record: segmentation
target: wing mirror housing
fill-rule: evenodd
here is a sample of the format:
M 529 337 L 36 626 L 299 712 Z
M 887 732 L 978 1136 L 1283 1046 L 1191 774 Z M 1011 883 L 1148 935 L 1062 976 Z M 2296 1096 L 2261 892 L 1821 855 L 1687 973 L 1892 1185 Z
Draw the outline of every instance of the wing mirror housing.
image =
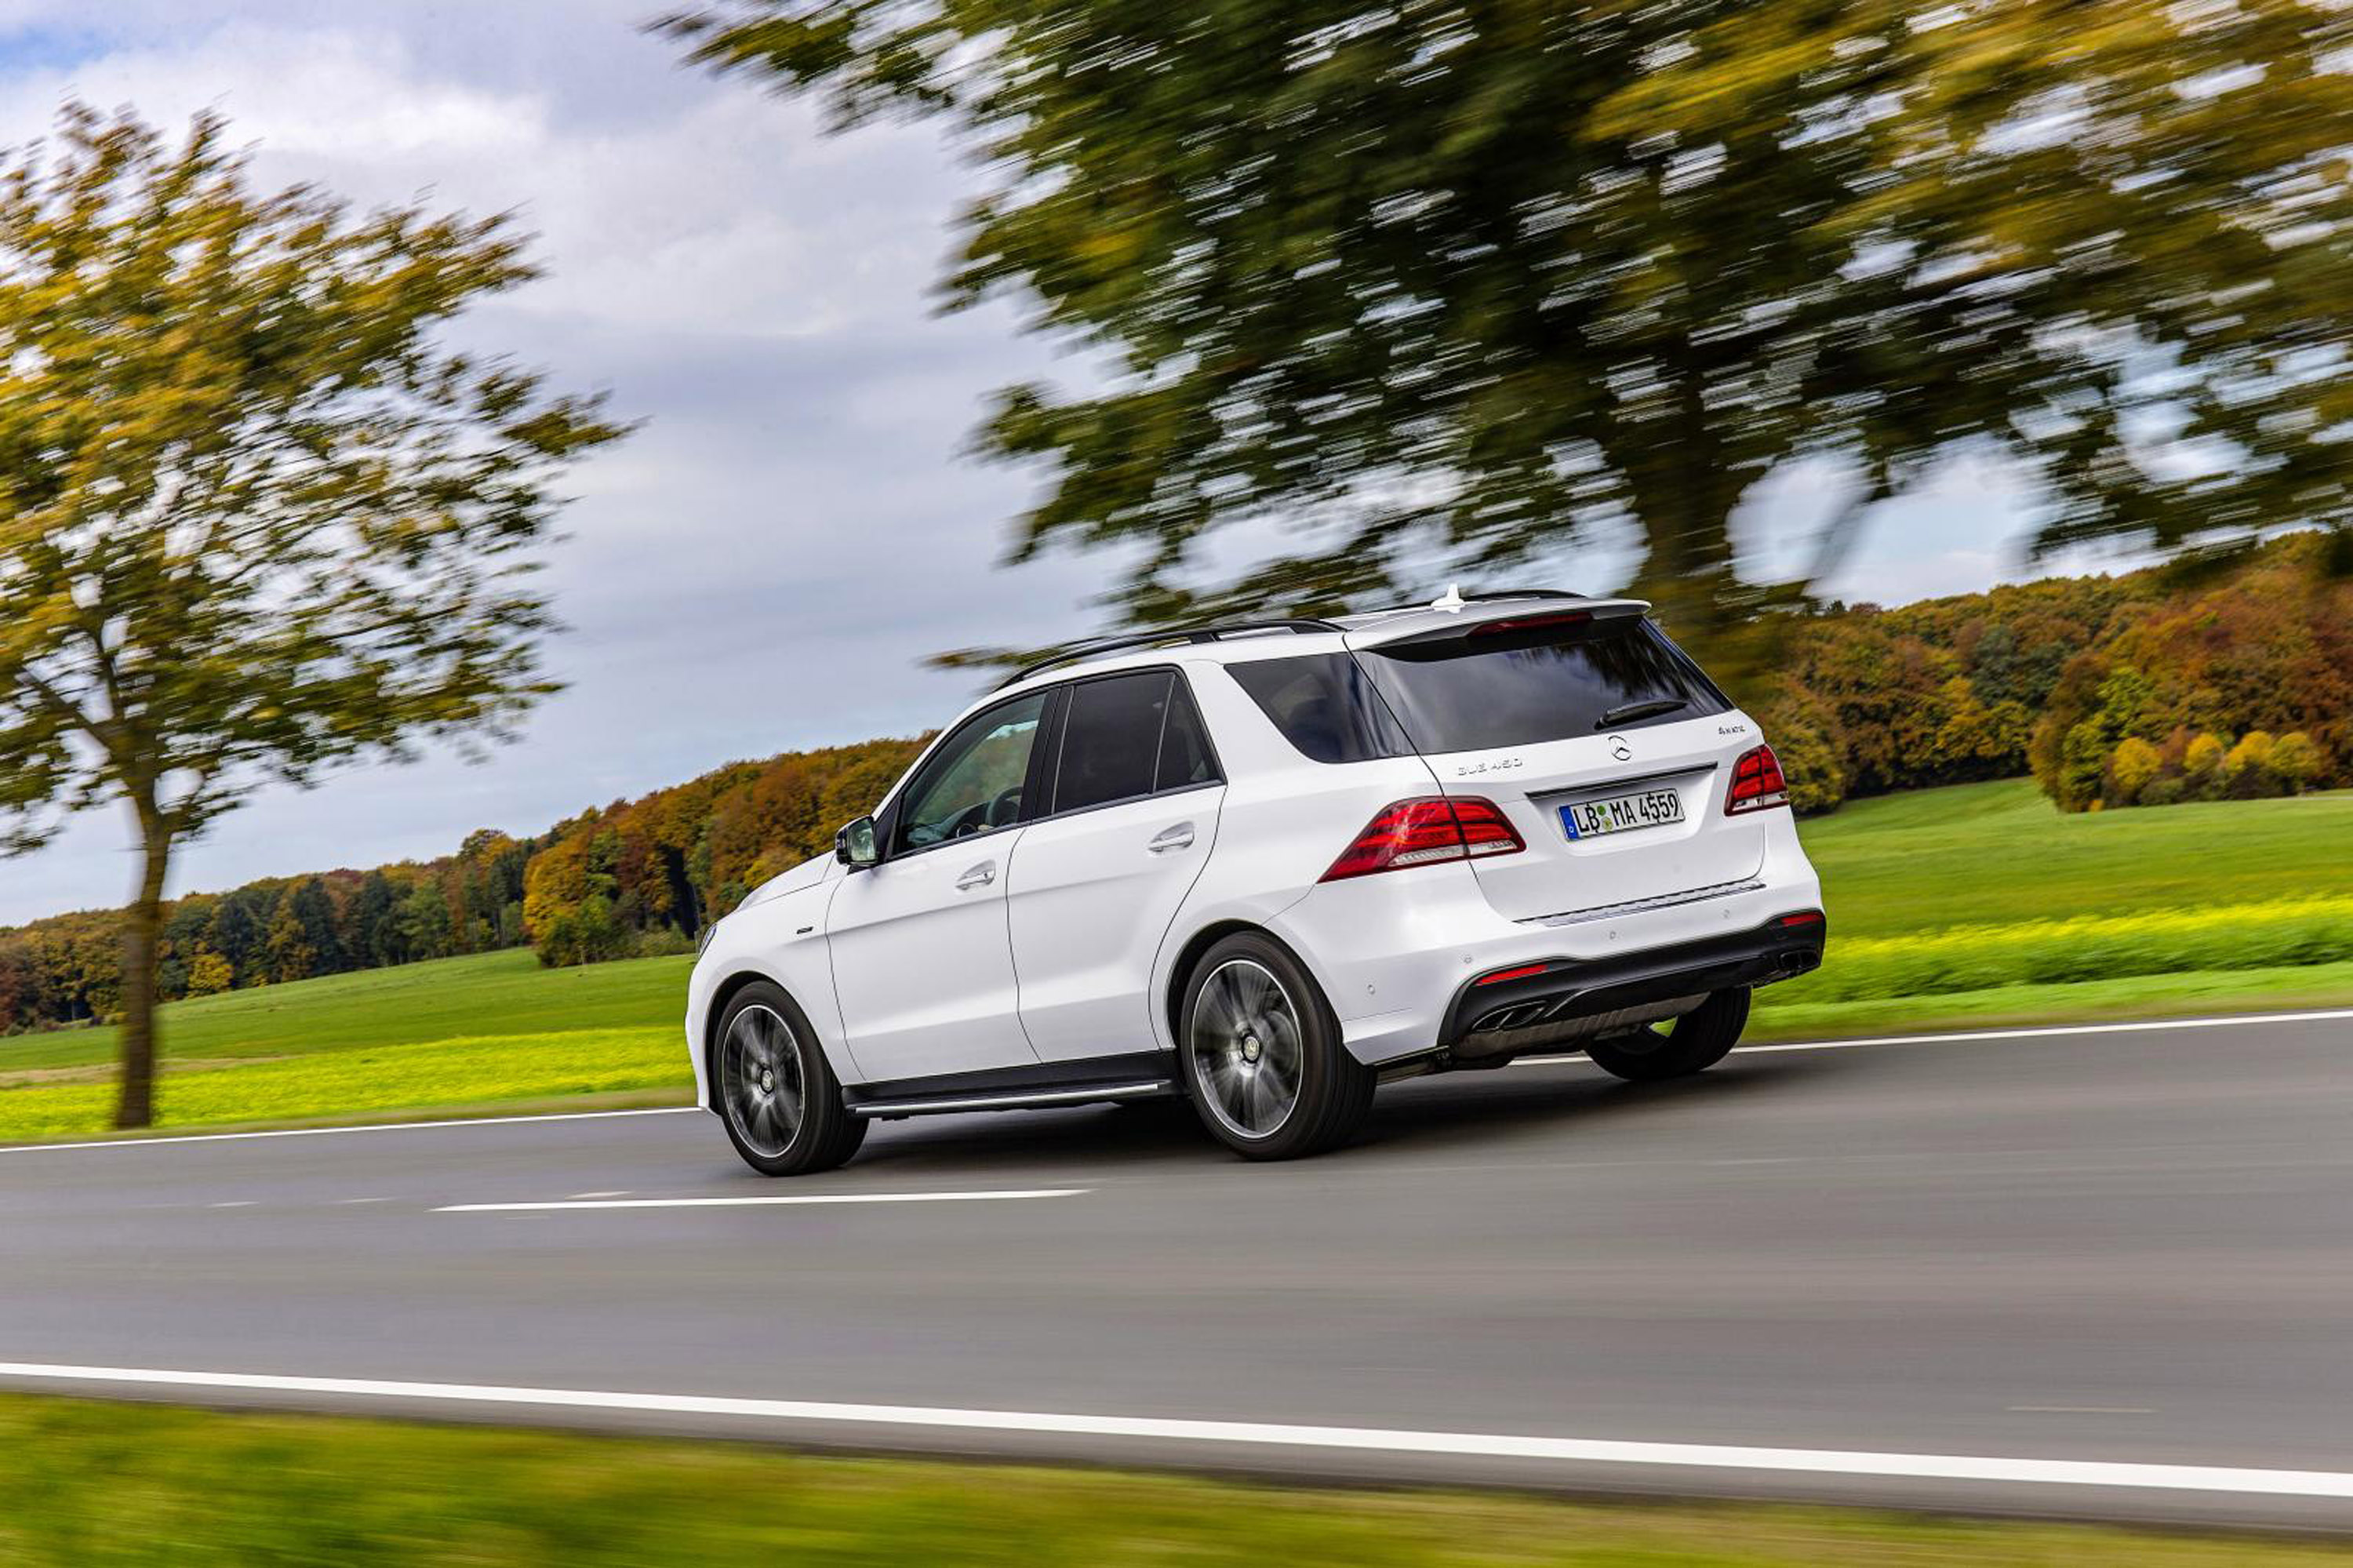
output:
M 835 842 L 836 856 L 840 863 L 853 870 L 869 868 L 879 863 L 880 856 L 875 821 L 871 815 L 851 821 L 838 832 Z

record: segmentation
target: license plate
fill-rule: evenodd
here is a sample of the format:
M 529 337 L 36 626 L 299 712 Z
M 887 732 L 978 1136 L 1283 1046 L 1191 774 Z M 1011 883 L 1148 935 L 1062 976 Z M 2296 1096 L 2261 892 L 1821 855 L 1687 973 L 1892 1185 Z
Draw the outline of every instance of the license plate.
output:
M 1558 810 L 1567 836 L 1573 841 L 1680 823 L 1685 820 L 1680 793 L 1669 788 L 1563 806 Z

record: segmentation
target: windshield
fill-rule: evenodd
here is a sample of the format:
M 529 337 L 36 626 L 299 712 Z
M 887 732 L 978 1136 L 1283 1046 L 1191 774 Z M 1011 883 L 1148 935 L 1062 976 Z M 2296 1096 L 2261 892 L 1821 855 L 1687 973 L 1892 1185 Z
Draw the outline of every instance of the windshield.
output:
M 1358 657 L 1419 751 L 1440 754 L 1567 739 L 1724 713 L 1731 705 L 1694 663 L 1647 620 L 1627 618 L 1566 626 L 1552 624 L 1377 648 Z

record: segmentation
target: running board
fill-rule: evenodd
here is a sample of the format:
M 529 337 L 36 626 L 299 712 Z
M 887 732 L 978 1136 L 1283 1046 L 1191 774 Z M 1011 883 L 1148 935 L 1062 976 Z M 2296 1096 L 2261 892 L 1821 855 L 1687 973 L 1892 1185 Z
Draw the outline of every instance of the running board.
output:
M 955 1095 L 898 1097 L 848 1101 L 846 1107 L 851 1116 L 863 1119 L 890 1119 L 925 1115 L 1067 1107 L 1174 1096 L 1180 1092 L 1175 1080 L 1161 1078 L 1068 1087 Z

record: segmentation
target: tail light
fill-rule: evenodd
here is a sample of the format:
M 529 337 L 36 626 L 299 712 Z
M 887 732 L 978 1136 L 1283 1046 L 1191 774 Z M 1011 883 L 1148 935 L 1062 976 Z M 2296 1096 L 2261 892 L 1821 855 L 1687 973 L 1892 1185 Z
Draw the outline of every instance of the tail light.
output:
M 1742 755 L 1736 763 L 1725 808 L 1727 816 L 1789 805 L 1787 783 L 1778 758 L 1770 747 L 1761 745 Z
M 1420 865 L 1523 852 L 1526 845 L 1495 803 L 1481 797 L 1419 798 L 1396 802 L 1378 812 L 1320 879 L 1327 882 Z

